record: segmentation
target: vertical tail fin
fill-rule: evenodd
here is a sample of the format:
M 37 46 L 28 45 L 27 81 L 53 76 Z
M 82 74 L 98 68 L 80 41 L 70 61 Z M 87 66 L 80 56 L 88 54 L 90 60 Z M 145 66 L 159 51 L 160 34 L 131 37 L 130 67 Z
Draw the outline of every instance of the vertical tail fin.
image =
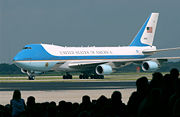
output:
M 152 46 L 155 33 L 156 29 L 156 27 L 158 19 L 159 13 L 152 13 L 148 18 L 144 24 L 141 28 L 139 32 L 137 34 L 129 46 Z

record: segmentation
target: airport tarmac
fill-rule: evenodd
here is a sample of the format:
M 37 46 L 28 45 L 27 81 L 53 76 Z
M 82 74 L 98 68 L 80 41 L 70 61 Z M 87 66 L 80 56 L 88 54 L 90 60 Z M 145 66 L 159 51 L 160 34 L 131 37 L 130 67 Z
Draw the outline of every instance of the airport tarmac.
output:
M 21 91 L 22 97 L 26 102 L 27 97 L 32 96 L 36 97 L 36 102 L 47 102 L 54 101 L 57 103 L 62 100 L 73 102 L 79 102 L 80 104 L 82 96 L 87 95 L 89 95 L 92 101 L 93 100 L 97 99 L 102 95 L 104 95 L 110 98 L 113 91 L 120 91 L 122 94 L 122 99 L 124 103 L 128 103 L 127 102 L 132 92 L 136 90 L 135 87 L 135 81 L 120 81 L 114 82 L 116 81 L 111 82 L 95 81 L 87 81 L 89 82 L 84 81 L 81 81 L 77 82 L 22 82 L 4 83 L 0 83 L 0 104 L 4 104 L 2 105 L 8 104 L 12 97 L 12 96 L 14 89 L 20 89 Z

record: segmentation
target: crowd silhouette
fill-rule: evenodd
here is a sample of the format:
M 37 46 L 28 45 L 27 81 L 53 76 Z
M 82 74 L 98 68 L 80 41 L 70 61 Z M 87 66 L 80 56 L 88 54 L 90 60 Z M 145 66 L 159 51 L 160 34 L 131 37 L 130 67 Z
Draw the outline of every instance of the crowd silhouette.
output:
M 179 72 L 176 68 L 172 68 L 169 74 L 164 75 L 160 72 L 156 72 L 152 74 L 152 80 L 148 81 L 147 77 L 142 77 L 136 80 L 136 86 L 137 90 L 131 94 L 127 104 L 122 103 L 122 96 L 120 91 L 114 91 L 109 99 L 105 95 L 100 96 L 97 100 L 92 100 L 91 102 L 90 96 L 86 95 L 82 97 L 82 103 L 77 103 L 67 102 L 62 100 L 57 105 L 54 101 L 50 102 L 39 103 L 35 101 L 35 97 L 32 96 L 28 97 L 26 104 L 23 98 L 21 98 L 21 94 L 19 90 L 15 90 L 13 96 L 12 100 L 10 100 L 10 104 L 5 105 L 0 105 L 0 117 L 180 117 L 180 85 Z

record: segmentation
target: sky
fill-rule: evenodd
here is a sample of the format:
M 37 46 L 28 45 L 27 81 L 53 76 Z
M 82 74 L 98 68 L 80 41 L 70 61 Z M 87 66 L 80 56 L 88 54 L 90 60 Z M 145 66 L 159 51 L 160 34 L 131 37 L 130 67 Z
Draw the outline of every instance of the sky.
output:
M 163 48 L 180 47 L 180 4 L 180 0 L 0 0 L 0 63 L 11 63 L 14 56 L 27 44 L 45 43 L 64 46 L 120 46 L 118 45 L 124 46 L 129 45 L 132 40 L 145 21 L 152 12 L 159 12 L 160 14 L 154 41 L 154 45 L 158 48 Z M 154 56 L 180 56 L 180 50 L 175 50 L 177 51 L 172 51 L 159 53 Z

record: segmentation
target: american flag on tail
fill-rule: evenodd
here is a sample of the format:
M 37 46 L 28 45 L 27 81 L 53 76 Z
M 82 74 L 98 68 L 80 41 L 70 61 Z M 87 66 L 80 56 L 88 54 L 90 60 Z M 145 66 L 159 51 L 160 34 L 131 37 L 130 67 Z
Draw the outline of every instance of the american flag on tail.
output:
M 152 27 L 147 27 L 147 33 L 152 33 Z

